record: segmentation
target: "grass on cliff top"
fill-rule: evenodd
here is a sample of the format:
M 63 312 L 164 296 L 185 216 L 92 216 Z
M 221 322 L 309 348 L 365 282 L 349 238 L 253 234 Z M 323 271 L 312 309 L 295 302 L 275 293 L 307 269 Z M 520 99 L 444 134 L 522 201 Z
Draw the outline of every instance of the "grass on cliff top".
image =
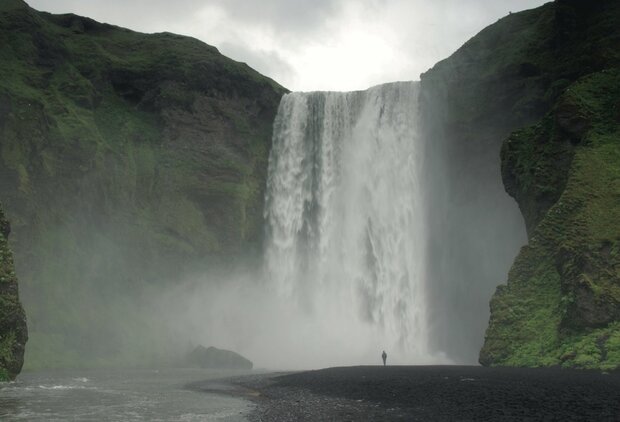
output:
M 433 86 L 434 95 L 449 94 L 444 112 L 459 136 L 467 135 L 468 127 L 476 127 L 483 124 L 500 128 L 516 128 L 531 124 L 542 117 L 570 84 L 579 78 L 608 68 L 620 66 L 620 35 L 617 29 L 620 25 L 620 2 L 613 0 L 602 0 L 595 2 L 576 2 L 562 1 L 550 2 L 538 8 L 510 14 L 489 26 L 468 41 L 450 57 L 438 63 L 430 70 L 421 76 L 423 86 Z M 477 136 L 477 131 L 472 131 L 471 137 Z
M 45 13 L 39 13 L 42 18 L 53 24 L 49 26 L 51 37 L 62 37 L 73 62 L 90 77 L 100 71 L 96 64 L 103 60 L 122 77 L 140 76 L 149 71 L 159 75 L 162 80 L 180 80 L 190 83 L 191 88 L 202 90 L 234 90 L 241 95 L 252 95 L 256 85 L 268 84 L 274 91 L 286 91 L 279 84 L 255 71 L 245 64 L 234 61 L 220 54 L 217 49 L 196 39 L 171 33 L 145 34 L 110 25 L 98 23 L 90 19 L 72 15 L 52 15 Z M 79 36 L 67 36 L 67 32 L 71 32 Z
M 574 78 L 596 72 L 604 69 L 599 65 L 612 66 L 620 64 L 620 51 L 617 47 L 620 37 L 617 28 L 620 23 L 620 4 L 614 0 L 600 0 L 596 5 L 574 2 L 560 2 L 548 3 L 538 8 L 509 14 L 481 31 L 469 40 L 450 57 L 437 63 L 434 68 L 425 75 L 444 72 L 453 73 L 462 73 L 465 78 L 477 78 L 492 83 L 507 73 L 522 72 L 536 78 L 543 73 L 551 82 L 567 86 Z

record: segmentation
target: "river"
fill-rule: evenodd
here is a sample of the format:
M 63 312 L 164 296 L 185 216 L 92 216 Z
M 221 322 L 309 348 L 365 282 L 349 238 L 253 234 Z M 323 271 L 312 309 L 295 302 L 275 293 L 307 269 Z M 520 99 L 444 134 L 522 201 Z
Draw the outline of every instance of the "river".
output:
M 191 369 L 127 370 L 115 369 L 111 370 L 80 370 L 45 372 L 26 372 L 21 374 L 15 382 L 0 384 L 0 420 L 5 421 L 172 421 L 220 421 L 227 422 L 244 421 L 254 406 L 249 402 L 238 398 L 190 390 L 185 386 L 189 383 L 241 374 L 236 373 Z

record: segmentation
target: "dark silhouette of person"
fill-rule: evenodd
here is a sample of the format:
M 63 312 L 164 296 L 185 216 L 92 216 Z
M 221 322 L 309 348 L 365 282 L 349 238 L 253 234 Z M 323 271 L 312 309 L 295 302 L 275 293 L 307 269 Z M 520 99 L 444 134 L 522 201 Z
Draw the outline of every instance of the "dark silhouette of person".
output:
M 385 350 L 383 351 L 381 356 L 383 361 L 383 365 L 386 366 L 386 363 L 387 355 L 385 351 Z

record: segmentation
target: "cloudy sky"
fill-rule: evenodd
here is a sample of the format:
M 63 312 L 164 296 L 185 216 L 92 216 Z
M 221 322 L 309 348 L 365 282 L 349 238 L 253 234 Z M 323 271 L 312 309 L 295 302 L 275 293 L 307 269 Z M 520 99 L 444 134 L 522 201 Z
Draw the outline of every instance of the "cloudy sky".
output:
M 536 7 L 547 1 L 540 0 L 257 0 L 25 0 L 35 9 L 58 13 L 73 13 L 143 32 L 172 32 L 192 36 L 217 47 L 223 54 L 247 64 L 292 90 L 355 90 L 394 80 L 414 80 L 436 62 L 450 55 L 468 39 L 486 26 L 509 13 Z

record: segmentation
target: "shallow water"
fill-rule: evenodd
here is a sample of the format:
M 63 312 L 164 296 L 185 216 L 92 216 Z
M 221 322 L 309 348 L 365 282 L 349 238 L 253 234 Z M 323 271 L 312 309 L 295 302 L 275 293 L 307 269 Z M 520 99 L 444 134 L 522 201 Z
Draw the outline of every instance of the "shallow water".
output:
M 128 370 L 86 370 L 43 372 L 29 372 L 21 374 L 16 382 L 0 383 L 0 420 L 5 421 L 208 421 L 232 422 L 245 420 L 253 405 L 241 399 L 190 390 L 185 386 L 189 383 L 241 374 L 237 373 L 191 369 Z

